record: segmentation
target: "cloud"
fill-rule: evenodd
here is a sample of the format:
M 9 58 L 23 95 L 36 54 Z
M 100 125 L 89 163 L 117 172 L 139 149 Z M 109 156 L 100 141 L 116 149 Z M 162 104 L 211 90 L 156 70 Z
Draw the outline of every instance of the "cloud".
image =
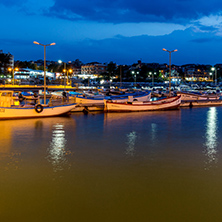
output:
M 134 0 L 93 0 L 95 1 L 87 0 L 78 1 L 76 0 L 54 0 L 54 4 L 49 10 L 48 15 L 56 16 L 64 19 L 75 20 L 90 20 L 102 22 L 122 23 L 129 22 L 164 22 L 168 21 L 170 22 L 185 23 L 192 19 L 197 19 L 203 16 L 215 13 L 222 11 L 222 6 L 219 0 L 204 1 L 200 0 L 183 0 L 179 1 L 173 0 L 162 0 L 150 1 L 144 0 L 140 1 Z
M 200 33 L 194 32 L 192 28 L 187 28 L 189 29 L 175 31 L 170 34 L 162 36 L 149 36 L 145 35 L 128 37 L 122 36 L 117 36 L 114 38 L 110 38 L 98 40 L 86 39 L 74 42 L 70 45 L 59 42 L 54 49 L 49 48 L 49 51 L 56 50 L 55 54 L 60 55 L 63 60 L 72 60 L 79 59 L 84 62 L 98 61 L 99 62 L 108 62 L 113 61 L 119 64 L 132 64 L 136 62 L 140 59 L 144 62 L 150 63 L 154 62 L 161 63 L 169 63 L 169 54 L 165 52 L 161 49 L 164 48 L 171 50 L 178 49 L 178 52 L 172 53 L 172 63 L 179 65 L 191 63 L 212 64 L 220 63 L 220 56 L 222 48 L 221 44 L 218 44 L 219 38 L 214 39 L 213 35 L 209 33 Z M 67 58 L 69 51 L 71 55 Z

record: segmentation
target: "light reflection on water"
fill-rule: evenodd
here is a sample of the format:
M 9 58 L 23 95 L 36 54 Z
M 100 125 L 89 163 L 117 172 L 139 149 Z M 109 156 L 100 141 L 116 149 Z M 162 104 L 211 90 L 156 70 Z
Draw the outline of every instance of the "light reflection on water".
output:
M 52 163 L 53 167 L 53 169 L 55 172 L 63 170 L 63 166 L 66 162 L 66 152 L 67 146 L 66 148 L 67 141 L 65 138 L 65 134 L 64 125 L 59 123 L 52 126 L 52 140 L 50 144 L 50 146 L 48 150 L 49 155 L 47 157 L 48 161 Z
M 204 152 L 207 157 L 206 165 L 207 163 L 206 169 L 208 169 L 212 167 L 214 165 L 215 167 L 218 161 L 218 157 L 217 142 L 217 127 L 218 129 L 217 123 L 218 125 L 217 118 L 217 111 L 216 107 L 211 107 L 207 113 L 207 117 L 206 132 L 206 140 L 205 144 L 206 148 L 204 151 Z
M 96 221 L 100 222 L 127 221 L 208 221 L 218 221 L 222 216 L 220 204 L 222 197 L 221 187 L 222 181 L 221 173 L 222 167 L 220 156 L 221 149 L 218 145 L 222 140 L 222 131 L 220 127 L 222 123 L 222 107 L 213 108 L 185 109 L 174 111 L 142 113 L 102 114 L 74 114 L 69 118 L 49 118 L 32 120 L 6 121 L 0 122 L 0 127 L 3 131 L 0 136 L 0 187 L 0 204 L 1 208 L 0 215 L 1 221 Z
M 132 132 L 128 134 L 127 135 L 127 141 L 128 139 L 127 144 L 128 146 L 126 150 L 126 154 L 130 156 L 134 156 L 135 152 L 135 145 L 137 137 L 137 135 L 135 131 Z
M 155 142 L 157 135 L 157 124 L 153 123 L 151 125 L 151 133 L 152 131 L 151 135 L 152 141 Z

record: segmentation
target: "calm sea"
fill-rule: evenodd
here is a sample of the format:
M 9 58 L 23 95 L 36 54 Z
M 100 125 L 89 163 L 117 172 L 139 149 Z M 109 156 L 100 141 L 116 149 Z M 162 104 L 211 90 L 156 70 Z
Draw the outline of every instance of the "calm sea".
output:
M 5 121 L 0 121 L 0 221 L 27 221 L 31 222 L 72 221 L 80 222 L 85 221 L 107 222 L 130 221 L 168 222 L 177 221 L 222 221 L 222 212 L 221 208 L 222 200 L 222 107 L 207 107 L 205 108 L 188 108 L 172 111 L 129 113 L 90 113 L 86 115 L 79 113 L 75 113 L 68 117 Z

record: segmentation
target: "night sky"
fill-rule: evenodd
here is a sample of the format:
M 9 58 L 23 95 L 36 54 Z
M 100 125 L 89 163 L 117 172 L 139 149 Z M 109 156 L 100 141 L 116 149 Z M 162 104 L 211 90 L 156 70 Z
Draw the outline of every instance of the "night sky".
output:
M 43 44 L 56 43 L 56 45 L 47 47 L 47 60 L 55 60 L 71 61 L 79 58 L 84 63 L 97 61 L 102 63 L 112 61 L 118 64 L 131 64 L 141 60 L 148 63 L 154 62 L 161 63 L 168 63 L 169 59 L 169 54 L 161 49 L 164 48 L 171 50 L 178 49 L 178 52 L 172 53 L 172 63 L 177 65 L 191 63 L 207 64 L 214 65 L 217 63 L 222 63 L 222 3 L 218 0 L 205 1 L 199 0 L 157 0 L 153 1 L 149 0 L 83 0 L 79 1 L 73 0 L 0 0 L 0 7 L 1 11 L 0 15 L 1 23 L 0 48 L 6 53 L 9 52 L 14 55 L 15 60 L 32 60 L 43 59 L 43 47 L 32 43 L 37 41 Z

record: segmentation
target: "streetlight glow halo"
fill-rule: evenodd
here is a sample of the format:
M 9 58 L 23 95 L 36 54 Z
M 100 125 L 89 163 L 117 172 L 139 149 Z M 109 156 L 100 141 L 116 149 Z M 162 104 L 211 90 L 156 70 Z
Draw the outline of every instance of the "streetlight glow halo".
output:
M 33 43 L 39 45 L 40 43 L 36 41 L 33 41 Z

